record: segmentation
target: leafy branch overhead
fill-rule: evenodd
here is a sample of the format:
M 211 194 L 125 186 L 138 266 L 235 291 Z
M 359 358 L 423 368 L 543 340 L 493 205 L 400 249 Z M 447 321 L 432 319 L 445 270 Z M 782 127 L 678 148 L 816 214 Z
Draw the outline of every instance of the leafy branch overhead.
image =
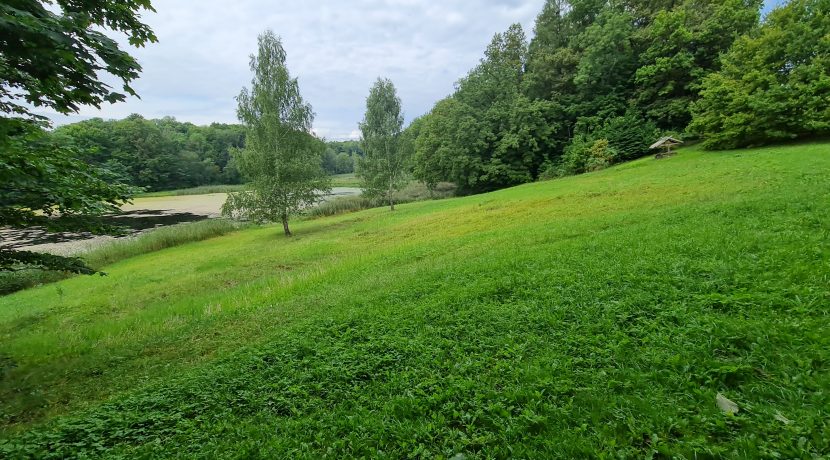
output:
M 119 183 L 112 171 L 85 163 L 82 150 L 46 134 L 44 117 L 33 114 L 32 107 L 46 107 L 63 114 L 75 112 L 83 105 L 95 106 L 125 100 L 126 94 L 136 95 L 130 85 L 141 69 L 137 61 L 99 30 L 104 29 L 124 33 L 133 47 L 157 40 L 151 29 L 139 19 L 140 10 L 153 10 L 149 0 L 59 0 L 55 2 L 22 0 L 12 0 L 0 3 L 0 150 L 3 156 L 0 165 L 0 227 L 40 227 L 51 232 L 117 233 L 118 229 L 101 223 L 100 216 L 118 211 L 121 204 L 129 200 L 136 189 Z M 16 270 L 27 266 L 84 273 L 94 272 L 78 259 L 15 250 L 11 243 L 0 241 L 0 270 Z M 122 93 L 115 91 L 100 79 L 106 73 L 123 81 Z
M 52 232 L 89 232 L 98 234 L 117 233 L 118 229 L 103 223 L 97 216 L 118 212 L 120 204 L 128 201 L 136 189 L 130 186 L 112 182 L 111 174 L 106 170 L 89 166 L 81 160 L 78 152 L 72 148 L 53 142 L 37 124 L 25 120 L 0 118 L 0 148 L 3 152 L 3 161 L 0 166 L 0 225 L 18 228 L 39 227 Z M 91 271 L 74 259 L 66 259 L 56 256 L 28 254 L 13 251 L 9 245 L 0 246 L 0 271 L 24 265 L 86 273 Z
M 0 3 L 0 112 L 30 116 L 32 111 L 22 102 L 38 107 L 44 106 L 64 114 L 78 111 L 83 104 L 98 107 L 105 102 L 112 103 L 125 100 L 126 95 L 138 96 L 129 84 L 138 77 L 141 67 L 133 57 L 119 48 L 117 43 L 99 30 L 103 28 L 124 33 L 133 47 L 158 41 L 151 28 L 140 20 L 140 10 L 154 11 L 149 0 L 58 0 L 54 3 L 62 10 L 57 12 L 44 1 L 13 0 Z M 115 76 L 123 82 L 121 92 L 115 91 L 98 77 L 103 72 Z

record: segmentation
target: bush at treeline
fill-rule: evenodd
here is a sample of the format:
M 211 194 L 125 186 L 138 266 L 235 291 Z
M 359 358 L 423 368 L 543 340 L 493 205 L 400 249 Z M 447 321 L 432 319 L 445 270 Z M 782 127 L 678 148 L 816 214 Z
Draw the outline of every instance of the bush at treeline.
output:
M 647 154 L 649 145 L 661 134 L 686 134 L 694 116 L 692 135 L 703 136 L 708 148 L 729 148 L 822 134 L 828 132 L 828 15 L 830 0 L 794 0 L 770 14 L 770 20 L 760 24 L 761 0 L 548 0 L 536 21 L 534 37 L 528 42 L 519 24 L 494 37 L 479 65 L 458 82 L 454 94 L 436 104 L 430 113 L 414 121 L 406 133 L 415 146 L 414 175 L 428 184 L 451 180 L 466 192 L 483 191 L 543 178 L 590 171 Z

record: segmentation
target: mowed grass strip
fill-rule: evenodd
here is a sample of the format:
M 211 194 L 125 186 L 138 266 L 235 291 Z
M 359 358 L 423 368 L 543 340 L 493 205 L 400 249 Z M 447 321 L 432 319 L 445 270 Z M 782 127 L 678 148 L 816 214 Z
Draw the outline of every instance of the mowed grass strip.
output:
M 830 266 L 830 144 L 814 144 L 719 153 L 688 149 L 667 160 L 644 159 L 600 172 L 465 198 L 408 204 L 393 213 L 380 209 L 296 223 L 296 238 L 282 239 L 277 228 L 259 228 L 132 258 L 107 267 L 107 278 L 76 278 L 0 299 L 3 431 L 0 452 L 8 456 L 309 457 L 448 458 L 460 453 L 469 458 L 627 456 L 806 457 L 828 454 Z M 725 416 L 714 402 L 718 392 L 739 404 L 740 413 Z
M 217 185 L 205 185 L 182 189 L 149 192 L 145 192 L 138 195 L 138 198 L 144 198 L 163 197 L 178 196 L 197 195 L 221 193 L 229 193 L 242 191 L 245 187 L 244 184 L 234 184 L 226 185 L 221 184 Z
M 355 173 L 348 173 L 344 174 L 331 175 L 331 185 L 334 187 L 361 187 L 362 183 L 361 179 L 357 177 Z

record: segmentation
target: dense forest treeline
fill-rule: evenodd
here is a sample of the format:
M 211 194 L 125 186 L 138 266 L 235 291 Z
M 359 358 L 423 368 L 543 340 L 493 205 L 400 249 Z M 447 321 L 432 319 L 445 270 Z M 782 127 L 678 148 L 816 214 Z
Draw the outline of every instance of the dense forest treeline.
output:
M 111 172 L 123 182 L 153 190 L 165 190 L 211 184 L 237 184 L 242 179 L 232 160 L 231 150 L 244 147 L 245 136 L 244 129 L 238 125 L 213 123 L 207 127 L 181 122 L 169 117 L 153 120 L 135 114 L 121 120 L 104 120 L 97 118 L 58 127 L 52 133 L 53 138 L 84 153 L 87 162 L 103 167 Z
M 454 94 L 436 104 L 430 113 L 414 121 L 405 134 L 415 145 L 414 174 L 429 185 L 449 180 L 470 193 L 536 180 L 593 170 L 648 154 L 648 147 L 661 133 L 703 138 L 708 148 L 730 148 L 829 133 L 828 47 L 828 0 L 793 0 L 760 22 L 761 0 L 548 0 L 536 21 L 534 38 L 528 40 L 519 24 L 494 37 L 479 65 L 458 82 Z
M 83 153 L 85 162 L 107 169 L 118 181 L 152 190 L 168 190 L 215 184 L 239 184 L 245 179 L 238 170 L 233 155 L 234 150 L 245 148 L 245 130 L 241 125 L 216 123 L 206 126 L 200 126 L 166 117 L 161 119 L 146 119 L 134 113 L 123 120 L 106 120 L 95 118 L 58 127 L 50 134 L 53 140 Z M 354 156 L 363 154 L 357 141 L 329 141 L 326 145 L 321 161 L 326 172 L 331 174 L 350 173 L 354 171 Z
M 353 173 L 355 170 L 356 159 L 363 156 L 364 154 L 359 141 L 328 141 L 324 152 L 323 161 L 323 167 L 329 174 L 340 174 Z
M 457 83 L 453 94 L 435 104 L 429 113 L 414 120 L 402 134 L 412 176 L 431 187 L 440 182 L 454 182 L 461 193 L 475 193 L 537 180 L 591 171 L 649 154 L 649 145 L 662 135 L 702 140 L 707 149 L 734 148 L 830 134 L 830 34 L 830 0 L 791 0 L 761 20 L 762 0 L 548 0 L 535 22 L 534 33 L 529 40 L 520 24 L 494 36 L 479 64 Z M 106 168 L 127 183 L 155 190 L 244 181 L 233 159 L 233 150 L 245 148 L 245 130 L 239 125 L 198 126 L 168 118 L 150 120 L 134 115 L 118 122 L 95 119 L 56 128 L 52 137 L 87 152 L 87 161 Z M 329 141 L 322 150 L 321 165 L 328 174 L 353 173 L 364 152 L 360 141 Z

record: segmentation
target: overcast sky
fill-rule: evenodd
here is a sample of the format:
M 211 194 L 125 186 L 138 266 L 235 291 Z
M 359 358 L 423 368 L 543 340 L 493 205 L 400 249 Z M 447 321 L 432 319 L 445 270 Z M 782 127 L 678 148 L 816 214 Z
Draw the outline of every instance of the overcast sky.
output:
M 133 85 L 141 97 L 98 109 L 84 108 L 79 114 L 68 117 L 52 116 L 54 122 L 61 124 L 91 117 L 121 118 L 136 112 L 147 118 L 169 116 L 199 124 L 236 122 L 234 99 L 242 87 L 250 85 L 249 54 L 256 52 L 256 36 L 268 27 L 282 37 L 291 73 L 298 78 L 302 94 L 316 111 L 315 132 L 329 139 L 355 138 L 369 88 L 378 76 L 391 78 L 397 87 L 408 121 L 429 111 L 434 103 L 452 92 L 454 83 L 478 62 L 492 36 L 516 22 L 521 23 L 530 37 L 535 16 L 542 10 L 543 0 L 249 0 L 154 0 L 155 13 L 147 13 L 142 17 L 154 30 L 160 41 L 141 49 L 129 49 L 143 67 L 140 79 Z

